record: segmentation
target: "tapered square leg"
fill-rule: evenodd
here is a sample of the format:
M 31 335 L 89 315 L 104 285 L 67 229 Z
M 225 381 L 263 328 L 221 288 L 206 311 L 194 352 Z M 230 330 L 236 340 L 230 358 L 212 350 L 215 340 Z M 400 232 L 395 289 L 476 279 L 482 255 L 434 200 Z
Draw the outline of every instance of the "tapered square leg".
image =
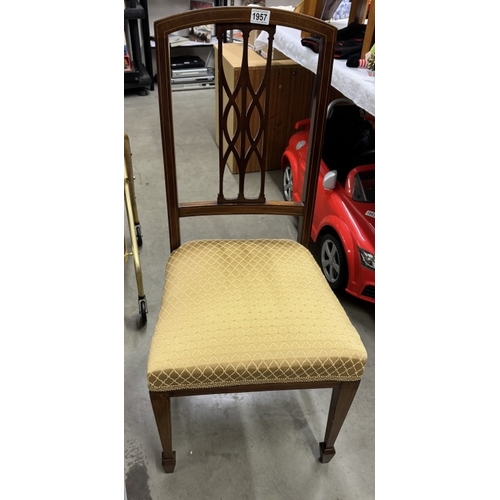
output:
M 176 463 L 176 455 L 172 448 L 171 410 L 170 399 L 170 393 L 162 393 L 150 392 L 150 397 L 155 418 L 162 446 L 162 467 L 166 473 L 173 473 Z
M 332 459 L 335 454 L 335 450 L 334 445 L 351 405 L 358 388 L 360 381 L 344 382 L 333 388 L 324 441 L 320 443 L 320 462 L 327 463 Z

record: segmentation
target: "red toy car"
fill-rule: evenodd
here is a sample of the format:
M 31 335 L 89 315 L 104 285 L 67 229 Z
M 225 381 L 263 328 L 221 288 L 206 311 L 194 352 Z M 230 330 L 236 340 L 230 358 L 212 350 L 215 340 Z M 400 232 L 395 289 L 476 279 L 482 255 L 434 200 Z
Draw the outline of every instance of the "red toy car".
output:
M 344 291 L 368 302 L 375 303 L 375 138 L 374 127 L 359 108 L 347 99 L 338 99 L 330 104 L 329 108 L 311 236 L 314 242 L 319 242 L 319 253 L 316 257 L 333 291 Z M 310 119 L 298 121 L 295 127 L 298 131 L 291 137 L 282 157 L 283 185 L 283 195 L 285 200 L 301 201 L 305 169 Z

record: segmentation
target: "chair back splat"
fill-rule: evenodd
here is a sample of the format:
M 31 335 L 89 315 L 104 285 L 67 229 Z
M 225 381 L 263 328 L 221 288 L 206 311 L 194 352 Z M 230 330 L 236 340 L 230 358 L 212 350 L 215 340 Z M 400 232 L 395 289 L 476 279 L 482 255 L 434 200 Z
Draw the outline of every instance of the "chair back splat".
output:
M 194 216 L 232 214 L 267 214 L 300 216 L 300 222 L 297 240 L 306 246 L 309 242 L 324 133 L 336 35 L 336 28 L 315 18 L 279 9 L 265 9 L 270 13 L 268 25 L 255 24 L 251 22 L 251 7 L 219 7 L 186 12 L 155 22 L 155 33 L 157 52 L 158 83 L 170 243 L 172 252 L 181 243 L 179 218 Z M 218 43 L 218 75 L 219 131 L 219 146 L 225 144 L 226 148 L 220 147 L 219 158 L 219 193 L 216 201 L 178 202 L 171 91 L 169 34 L 190 27 L 205 24 L 215 24 L 218 41 L 229 30 L 241 30 L 243 38 L 243 54 L 240 79 L 234 88 L 230 88 L 223 67 L 224 43 Z M 272 60 L 274 34 L 277 24 L 288 28 L 305 29 L 324 38 L 318 58 L 314 92 L 311 102 L 311 124 L 306 175 L 301 203 L 280 201 L 266 201 L 264 180 L 266 167 L 264 160 L 268 148 L 273 146 L 268 142 L 269 105 L 270 93 L 269 89 Z M 268 36 L 267 60 L 263 78 L 255 89 L 249 75 L 248 58 L 248 35 L 254 29 L 267 32 Z M 256 156 L 260 165 L 261 181 L 260 194 L 255 198 L 245 197 L 245 178 L 247 165 L 252 156 Z M 223 193 L 223 178 L 226 171 L 226 164 L 230 155 L 234 155 L 238 167 L 239 181 L 239 191 L 237 197 L 228 199 Z M 228 131 L 228 116 L 232 111 L 235 115 L 236 131 Z M 259 123 L 259 127 L 251 126 L 251 120 Z
M 361 340 L 308 248 L 318 181 L 333 62 L 336 28 L 318 19 L 281 9 L 254 9 L 250 7 L 216 7 L 182 13 L 155 22 L 160 118 L 171 254 L 167 262 L 163 294 L 148 357 L 147 378 L 149 393 L 162 447 L 162 467 L 169 473 L 174 471 L 176 460 L 172 436 L 171 399 L 175 397 L 210 394 L 299 389 L 332 388 L 332 394 L 325 435 L 319 447 L 320 462 L 327 463 L 335 454 L 334 444 L 353 400 L 364 371 L 367 355 Z M 181 201 L 178 191 L 169 37 L 171 33 L 208 24 L 214 25 L 219 42 L 216 48 L 216 137 L 218 141 L 218 185 L 214 186 L 212 201 Z M 274 37 L 278 34 L 277 25 L 320 36 L 317 68 L 309 116 L 311 120 L 307 150 L 306 169 L 300 201 L 272 200 L 269 188 L 266 195 L 266 171 L 277 165 L 266 165 L 267 153 L 273 152 L 271 105 L 274 99 L 290 98 L 289 107 L 294 107 L 294 96 L 274 91 L 277 64 L 272 59 Z M 299 216 L 298 238 L 224 239 L 198 239 L 181 243 L 180 219 L 185 217 L 227 215 L 231 214 Z M 229 44 L 222 42 L 225 33 L 233 30 L 242 32 L 241 65 L 238 77 L 229 78 L 225 61 L 230 53 Z M 267 59 L 264 65 L 258 58 L 260 72 L 251 71 L 250 58 L 258 57 L 248 47 L 249 36 L 254 29 L 267 34 Z M 231 163 L 239 179 L 235 185 L 226 167 Z M 193 194 L 206 191 L 199 181 L 193 183 Z M 226 194 L 228 184 L 234 187 L 236 194 Z M 208 155 L 201 168 L 210 168 Z M 234 225 L 218 234 L 226 234 Z M 189 151 L 184 151 L 184 165 Z

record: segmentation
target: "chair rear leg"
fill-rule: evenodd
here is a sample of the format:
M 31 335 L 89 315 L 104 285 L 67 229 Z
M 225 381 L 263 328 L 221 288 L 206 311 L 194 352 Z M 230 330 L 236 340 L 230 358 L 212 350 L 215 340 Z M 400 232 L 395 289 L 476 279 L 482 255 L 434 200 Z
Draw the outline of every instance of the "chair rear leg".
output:
M 170 394 L 164 393 L 150 392 L 150 397 L 155 418 L 162 446 L 162 464 L 163 468 L 166 473 L 173 473 L 176 463 L 176 455 L 172 448 L 171 408 L 170 398 Z
M 335 454 L 335 450 L 334 445 L 358 388 L 360 381 L 353 382 L 343 382 L 332 389 L 332 395 L 328 417 L 324 442 L 320 442 L 320 462 L 327 463 L 332 459 Z

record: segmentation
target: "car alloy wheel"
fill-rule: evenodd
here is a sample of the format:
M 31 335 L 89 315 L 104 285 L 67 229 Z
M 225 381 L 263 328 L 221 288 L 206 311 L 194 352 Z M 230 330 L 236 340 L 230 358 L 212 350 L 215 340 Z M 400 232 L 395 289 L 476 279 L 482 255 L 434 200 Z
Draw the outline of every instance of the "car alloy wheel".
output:
M 347 281 L 347 264 L 345 254 L 339 238 L 333 234 L 327 234 L 322 237 L 320 248 L 320 260 L 321 268 L 332 290 L 341 290 L 345 289 Z
M 291 201 L 293 193 L 293 176 L 291 166 L 287 163 L 283 171 L 282 183 L 283 195 L 285 201 Z

